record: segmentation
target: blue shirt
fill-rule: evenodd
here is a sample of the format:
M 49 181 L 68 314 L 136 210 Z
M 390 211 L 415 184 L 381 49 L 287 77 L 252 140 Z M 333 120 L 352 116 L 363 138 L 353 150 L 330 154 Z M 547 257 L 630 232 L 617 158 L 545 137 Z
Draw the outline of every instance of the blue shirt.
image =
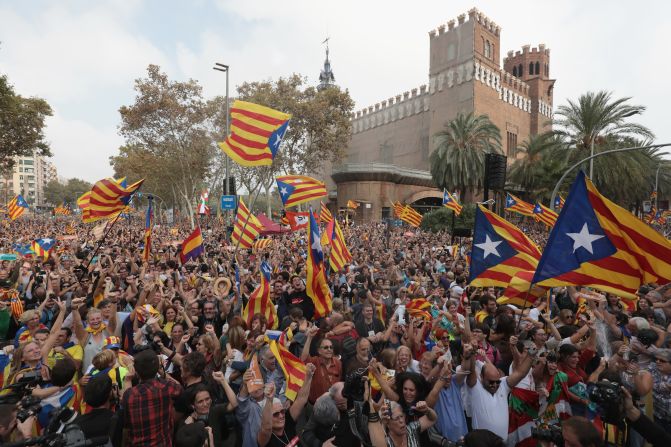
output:
M 461 388 L 464 384 L 458 384 L 453 376 L 452 382 L 449 388 L 443 387 L 440 392 L 438 401 L 435 410 L 438 416 L 437 427 L 442 435 L 451 441 L 456 442 L 468 433 L 467 427 L 461 395 Z

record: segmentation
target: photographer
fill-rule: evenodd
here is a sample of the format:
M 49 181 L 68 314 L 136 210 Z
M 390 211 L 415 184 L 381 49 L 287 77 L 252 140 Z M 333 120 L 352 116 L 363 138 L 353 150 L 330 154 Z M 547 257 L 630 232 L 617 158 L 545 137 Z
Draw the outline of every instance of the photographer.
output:
M 0 445 L 4 445 L 4 443 L 26 439 L 30 438 L 32 435 L 32 428 L 35 422 L 35 416 L 28 417 L 25 421 L 21 422 L 17 420 L 17 406 L 14 404 L 0 404 Z
M 626 420 L 629 425 L 644 437 L 646 441 L 653 445 L 653 447 L 668 447 L 671 443 L 671 434 L 666 431 L 664 427 L 652 421 L 635 406 L 630 392 L 626 388 L 622 387 L 622 392 L 624 396 L 624 408 Z
M 90 408 L 89 412 L 76 418 L 74 423 L 80 427 L 87 439 L 106 437 L 114 440 L 118 425 L 117 414 L 111 410 L 118 398 L 118 388 L 116 391 L 112 381 L 107 374 L 98 374 L 89 381 L 84 390 L 84 400 Z

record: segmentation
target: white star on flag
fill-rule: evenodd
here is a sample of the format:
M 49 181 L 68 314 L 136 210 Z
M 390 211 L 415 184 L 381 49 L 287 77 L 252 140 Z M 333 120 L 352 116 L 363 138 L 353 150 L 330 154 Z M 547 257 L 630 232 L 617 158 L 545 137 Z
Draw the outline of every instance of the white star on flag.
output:
M 588 229 L 587 223 L 585 222 L 580 232 L 578 233 L 565 233 L 574 241 L 573 250 L 574 254 L 577 249 L 582 247 L 587 250 L 590 254 L 594 254 L 593 251 L 592 243 L 597 240 L 606 237 L 602 235 L 591 234 Z
M 286 196 L 288 193 L 288 191 L 286 187 L 282 187 L 280 190 L 280 194 L 283 196 Z
M 322 249 L 319 238 L 314 237 L 313 240 L 312 249 L 315 250 L 320 253 L 322 252 Z
M 487 234 L 485 243 L 475 244 L 475 246 L 484 250 L 483 259 L 486 259 L 489 254 L 493 254 L 498 257 L 501 257 L 496 247 L 503 242 L 501 241 L 492 241 Z

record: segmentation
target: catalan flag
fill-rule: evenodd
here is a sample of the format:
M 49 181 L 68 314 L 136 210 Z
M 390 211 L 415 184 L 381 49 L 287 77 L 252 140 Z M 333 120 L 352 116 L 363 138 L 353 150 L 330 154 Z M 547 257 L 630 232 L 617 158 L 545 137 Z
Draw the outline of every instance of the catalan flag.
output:
M 409 315 L 427 320 L 431 320 L 432 318 L 430 312 L 432 305 L 429 301 L 424 298 L 415 298 L 406 303 L 406 309 Z
M 543 205 L 538 201 L 534 207 L 534 216 L 537 222 L 542 222 L 549 227 L 553 227 L 557 219 L 558 214 Z
M 298 175 L 277 176 L 276 179 L 279 193 L 284 207 L 290 207 L 322 197 L 327 195 L 326 187 L 324 183 L 311 177 Z
M 263 106 L 243 101 L 236 100 L 230 110 L 231 122 L 230 134 L 224 142 L 219 143 L 219 147 L 238 164 L 246 167 L 271 165 L 288 127 L 291 115 Z
M 320 239 L 319 229 L 314 214 L 310 211 L 308 230 L 308 251 L 306 263 L 306 293 L 312 299 L 315 309 L 314 318 L 316 319 L 327 316 L 332 311 L 332 298 L 326 276 L 323 259 L 324 257 Z
M 502 296 L 497 299 L 498 305 L 511 304 L 521 307 L 527 307 L 534 304 L 538 298 L 542 296 L 547 292 L 547 288 L 536 285 L 532 286 L 531 281 L 535 271 L 519 271 L 513 275 Z
M 563 210 L 551 233 L 532 282 L 549 287 L 568 285 L 580 285 L 626 297 L 633 297 L 641 284 L 652 283 L 666 284 L 671 281 L 671 242 L 627 211 L 601 195 L 589 179 L 581 172 L 572 186 Z
M 333 219 L 332 213 L 330 211 L 327 207 L 323 202 L 320 202 L 320 217 L 319 219 L 321 223 L 328 223 L 332 221 Z
M 400 219 L 412 226 L 416 228 L 420 226 L 423 218 L 421 214 L 408 205 L 406 205 L 403 210 L 401 214 Z
M 560 211 L 563 207 L 565 202 L 562 196 L 558 194 L 555 198 L 554 201 L 554 208 L 556 212 Z
M 649 224 L 653 224 L 655 221 L 657 213 L 657 208 L 653 205 L 648 213 L 644 216 L 644 221 Z
M 396 218 L 400 219 L 403 211 L 404 210 L 404 206 L 399 202 L 397 201 L 392 204 L 393 206 L 394 214 Z
M 143 251 L 142 257 L 144 261 L 148 261 L 151 253 L 151 236 L 153 225 L 153 210 L 152 208 L 153 200 L 151 196 L 149 196 L 148 205 L 145 218 L 144 246 Z
M 286 211 L 285 215 L 289 224 L 293 232 L 307 227 L 309 223 L 309 212 L 296 212 Z
M 297 358 L 284 346 L 278 343 L 274 340 L 270 340 L 269 346 L 284 374 L 286 382 L 286 388 L 285 395 L 288 400 L 294 401 L 299 391 L 303 385 L 306 377 L 306 368 L 304 363 Z
M 476 210 L 474 234 L 470 264 L 470 284 L 479 287 L 507 287 L 518 272 L 529 271 L 534 271 L 541 256 L 540 250 L 519 228 L 479 204 Z
M 231 237 L 232 244 L 243 248 L 252 248 L 254 241 L 259 235 L 264 228 L 260 221 L 249 210 L 244 203 L 241 196 L 238 201 L 238 206 L 236 214 L 236 219 Z
M 508 211 L 515 212 L 522 215 L 530 217 L 534 217 L 534 206 L 529 203 L 524 201 L 509 193 L 506 195 L 505 210 Z
M 272 243 L 272 239 L 260 239 L 255 241 L 254 242 L 252 248 L 255 250 L 262 250 L 266 249 L 270 247 Z
M 82 213 L 82 222 L 86 223 L 92 222 L 96 220 L 91 216 L 90 207 L 89 209 L 90 198 L 91 192 L 89 191 L 82 194 L 77 200 L 77 206 L 81 209 Z
M 184 264 L 188 261 L 192 259 L 197 259 L 204 251 L 202 234 L 200 228 L 196 227 L 194 231 L 182 242 L 182 246 L 180 254 L 180 259 L 182 264 Z
M 7 209 L 10 219 L 14 220 L 21 216 L 29 206 L 20 193 L 12 199 L 7 205 Z
M 107 178 L 96 182 L 90 192 L 88 207 L 90 214 L 91 221 L 105 218 L 114 217 L 125 210 L 129 202 L 131 196 L 142 184 L 144 180 L 141 180 L 127 187 L 124 187 L 125 179 L 118 181 L 111 178 Z
M 457 216 L 459 216 L 463 208 L 458 202 L 454 195 L 449 192 L 450 191 L 445 190 L 443 194 L 443 206 L 454 211 Z
M 62 205 L 55 208 L 54 209 L 54 214 L 59 215 L 70 215 L 71 213 L 70 206 L 69 208 L 68 204 L 64 201 Z
M 47 260 L 55 243 L 56 243 L 56 239 L 48 238 L 42 238 L 34 241 L 32 244 L 31 248 L 35 255 L 41 257 L 45 260 Z
M 265 316 L 267 320 L 267 327 L 275 330 L 278 326 L 278 319 L 274 305 L 271 300 L 270 293 L 271 267 L 265 260 L 260 265 L 261 275 L 261 282 L 259 286 L 254 289 L 250 296 L 247 304 L 242 312 L 242 317 L 250 328 L 254 314 L 260 314 Z
M 331 247 L 329 262 L 331 267 L 334 271 L 338 272 L 346 265 L 352 261 L 352 256 L 346 244 L 344 235 L 337 221 L 332 220 L 328 225 L 325 231 L 329 234 L 329 243 Z
M 347 203 L 346 207 L 352 209 L 356 209 L 361 205 L 356 201 L 352 200 L 348 200 Z

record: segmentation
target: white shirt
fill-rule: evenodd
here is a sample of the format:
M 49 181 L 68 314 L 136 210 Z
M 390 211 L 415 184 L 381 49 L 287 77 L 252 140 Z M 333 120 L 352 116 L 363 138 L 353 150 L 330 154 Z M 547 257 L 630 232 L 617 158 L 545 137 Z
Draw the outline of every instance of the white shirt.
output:
M 507 377 L 503 377 L 500 385 L 497 390 L 493 395 L 483 387 L 479 377 L 476 385 L 470 389 L 472 416 L 472 423 L 473 429 L 484 429 L 489 430 L 499 436 L 505 441 L 508 436 L 508 431 L 509 419 L 508 412 L 509 408 L 508 403 L 508 397 L 511 390 L 507 383 Z

